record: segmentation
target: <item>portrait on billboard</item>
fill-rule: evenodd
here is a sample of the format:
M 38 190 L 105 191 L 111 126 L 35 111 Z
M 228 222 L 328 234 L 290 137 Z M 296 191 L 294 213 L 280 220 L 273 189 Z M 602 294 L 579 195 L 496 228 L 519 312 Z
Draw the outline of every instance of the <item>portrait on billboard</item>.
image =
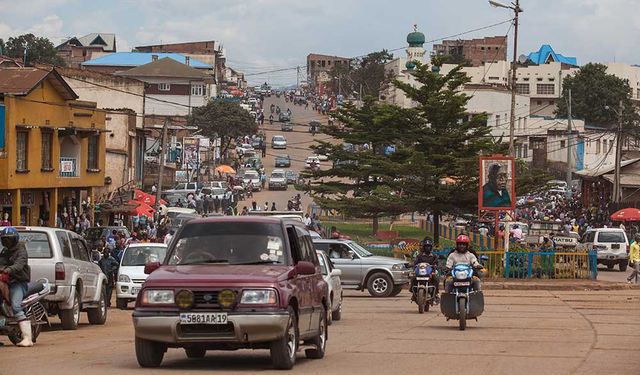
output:
M 487 157 L 480 159 L 480 164 L 481 186 L 479 196 L 479 207 L 482 209 L 513 209 L 515 201 L 515 188 L 514 159 L 505 157 Z

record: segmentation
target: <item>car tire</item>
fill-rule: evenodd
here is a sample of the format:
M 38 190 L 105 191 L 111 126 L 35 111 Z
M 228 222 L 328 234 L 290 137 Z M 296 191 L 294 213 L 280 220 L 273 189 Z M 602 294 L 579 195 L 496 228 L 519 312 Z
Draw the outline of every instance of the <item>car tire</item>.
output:
M 612 270 L 614 269 L 615 264 L 611 263 L 607 263 L 609 264 L 606 264 L 607 268 L 607 270 L 611 271 Z
M 185 348 L 185 352 L 187 357 L 191 359 L 197 359 L 204 358 L 206 354 L 206 348 L 202 347 L 192 347 L 188 348 Z
M 619 263 L 619 268 L 620 272 L 624 272 L 626 271 L 628 266 L 628 262 L 626 261 Z
M 136 337 L 135 340 L 135 346 L 136 358 L 140 366 L 144 368 L 152 368 L 159 367 L 163 359 L 164 355 L 166 351 L 166 345 L 156 342 Z
M 385 297 L 389 297 L 393 291 L 393 281 L 391 277 L 387 274 L 383 272 L 377 272 L 370 276 L 367 282 L 367 290 L 371 296 L 380 298 Z
M 95 325 L 102 325 L 106 322 L 107 318 L 107 314 L 108 308 L 107 310 L 106 291 L 106 286 L 102 284 L 100 295 L 100 299 L 98 302 L 98 308 L 87 309 L 87 316 L 90 324 Z
M 333 311 L 332 311 L 331 315 L 332 321 L 339 321 L 341 320 L 342 306 L 343 302 L 341 297 L 341 299 L 337 310 Z
M 81 307 L 79 294 L 80 294 L 79 288 L 76 286 L 74 289 L 73 304 L 71 309 L 60 310 L 59 316 L 63 330 L 76 330 L 79 324 Z
M 288 308 L 289 320 L 286 331 L 282 338 L 279 339 L 272 342 L 270 346 L 270 353 L 273 366 L 277 369 L 286 370 L 293 368 L 296 360 L 296 354 L 299 342 L 299 336 L 298 323 L 296 313 L 291 306 Z
M 116 307 L 121 310 L 126 310 L 128 306 L 128 300 L 121 298 L 116 298 Z
M 305 352 L 306 357 L 310 359 L 320 359 L 324 357 L 326 348 L 326 344 L 328 336 L 328 321 L 327 316 L 328 316 L 326 308 L 323 306 L 321 313 L 321 319 L 319 325 L 319 334 L 309 342 L 317 347 L 314 349 L 306 349 Z
M 401 285 L 395 285 L 393 288 L 393 289 L 390 296 L 393 297 L 398 296 L 396 295 L 400 294 L 403 289 L 403 286 Z

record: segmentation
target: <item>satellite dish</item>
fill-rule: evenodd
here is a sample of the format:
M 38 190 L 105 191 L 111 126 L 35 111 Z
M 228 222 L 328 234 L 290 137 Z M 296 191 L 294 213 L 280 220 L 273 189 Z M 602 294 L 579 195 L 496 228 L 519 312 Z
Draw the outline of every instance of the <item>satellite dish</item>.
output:
M 527 62 L 528 58 L 529 57 L 523 54 L 521 54 L 518 58 L 518 62 L 521 64 L 523 64 Z

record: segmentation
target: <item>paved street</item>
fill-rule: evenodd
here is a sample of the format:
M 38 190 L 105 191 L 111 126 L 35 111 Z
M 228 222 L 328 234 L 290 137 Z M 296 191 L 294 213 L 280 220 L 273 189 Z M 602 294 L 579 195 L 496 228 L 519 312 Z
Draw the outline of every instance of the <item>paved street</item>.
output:
M 459 331 L 455 321 L 447 322 L 440 313 L 432 311 L 419 316 L 406 291 L 394 298 L 374 299 L 363 293 L 352 291 L 347 293 L 342 320 L 330 326 L 327 354 L 323 360 L 308 360 L 300 353 L 294 373 L 317 374 L 356 374 L 373 372 L 378 374 L 432 372 L 440 373 L 467 366 L 475 373 L 496 375 L 521 373 L 568 374 L 636 374 L 640 365 L 640 354 L 635 319 L 640 301 L 640 290 L 588 292 L 506 291 L 487 291 L 486 312 L 477 322 L 470 322 L 467 331 Z M 81 327 L 76 331 L 62 331 L 55 317 L 52 331 L 43 332 L 33 350 L 10 346 L 0 349 L 0 373 L 31 373 L 64 374 L 113 374 L 158 373 L 158 370 L 139 369 L 135 358 L 131 312 L 111 309 L 106 326 L 89 326 L 83 314 Z M 273 373 L 267 351 L 209 352 L 204 360 L 188 360 L 183 350 L 169 349 L 160 373 L 195 373 L 214 372 L 222 374 L 253 373 Z

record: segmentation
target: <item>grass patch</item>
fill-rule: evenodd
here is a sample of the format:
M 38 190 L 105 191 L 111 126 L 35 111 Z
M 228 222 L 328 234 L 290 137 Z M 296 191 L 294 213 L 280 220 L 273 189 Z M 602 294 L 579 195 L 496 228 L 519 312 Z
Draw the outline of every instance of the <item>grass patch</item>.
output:
M 336 226 L 341 233 L 350 237 L 357 242 L 363 244 L 386 242 L 386 241 L 377 239 L 372 233 L 372 227 L 370 223 L 327 222 L 327 231 L 332 226 Z M 417 226 L 401 225 L 394 225 L 393 230 L 399 232 L 399 238 L 404 239 L 412 239 L 421 240 L 428 235 L 433 239 L 433 233 L 428 233 Z M 440 237 L 440 248 L 451 248 L 455 247 L 455 241 L 445 239 Z M 375 249 L 370 249 L 373 254 L 380 255 L 388 255 L 392 254 L 390 250 Z M 384 231 L 389 230 L 389 226 L 385 224 L 381 224 L 378 229 Z

